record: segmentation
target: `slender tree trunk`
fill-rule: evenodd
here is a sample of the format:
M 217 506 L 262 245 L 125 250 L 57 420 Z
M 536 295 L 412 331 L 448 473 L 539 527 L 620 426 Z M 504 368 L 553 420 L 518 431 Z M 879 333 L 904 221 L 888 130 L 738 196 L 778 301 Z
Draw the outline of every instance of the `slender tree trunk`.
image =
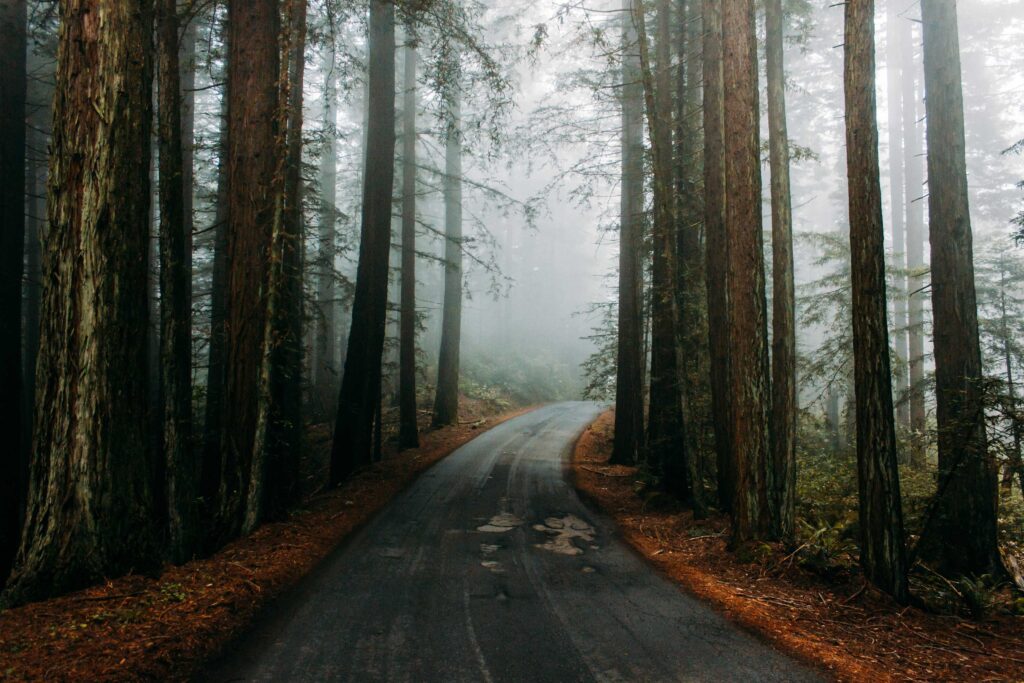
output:
M 246 497 L 242 532 L 249 535 L 263 520 L 283 517 L 295 496 L 302 427 L 301 402 L 302 347 L 301 282 L 301 182 L 304 64 L 306 21 L 306 0 L 285 0 L 284 12 L 288 25 L 282 28 L 275 152 L 276 167 L 273 180 L 274 208 L 267 295 L 267 312 L 262 343 L 258 385 L 257 413 L 251 469 Z
M 634 18 L 637 28 L 642 75 L 653 156 L 654 221 L 652 234 L 653 248 L 651 302 L 652 335 L 651 340 L 651 376 L 647 442 L 649 463 L 662 475 L 664 488 L 690 503 L 693 499 L 686 448 L 682 389 L 680 379 L 681 357 L 678 302 L 676 294 L 678 279 L 678 261 L 673 190 L 671 71 L 670 65 L 671 45 L 671 5 L 669 0 L 658 0 L 656 55 L 657 76 L 650 62 L 643 3 L 638 0 L 634 6 Z
M 192 443 L 191 374 L 191 275 L 188 258 L 190 235 L 187 231 L 185 213 L 184 157 L 181 110 L 182 103 L 179 58 L 179 24 L 177 16 L 177 0 L 159 0 L 156 10 L 157 22 L 158 137 L 159 143 L 160 289 L 162 403 L 161 407 L 162 455 L 166 470 L 165 479 L 168 529 L 167 554 L 176 563 L 187 561 L 196 549 L 197 519 L 197 496 Z
M 909 411 L 910 428 L 913 435 L 910 452 L 910 461 L 915 470 L 925 467 L 925 435 L 927 428 L 924 386 L 925 378 L 925 354 L 924 305 L 926 296 L 924 250 L 925 241 L 922 160 L 922 136 L 918 119 L 918 95 L 915 88 L 915 71 L 913 36 L 913 24 L 908 20 L 900 41 L 902 87 L 903 166 L 905 171 L 906 221 L 908 280 L 908 327 Z
M 797 395 L 796 364 L 795 298 L 790 177 L 790 160 L 785 99 L 784 39 L 784 18 L 781 0 L 765 0 L 766 40 L 771 182 L 773 275 L 772 388 L 771 460 L 773 509 L 776 515 L 778 533 L 785 539 L 792 539 L 795 529 L 796 439 Z
M 331 483 L 338 484 L 357 468 L 371 462 L 374 403 L 379 389 L 386 318 L 395 146 L 395 53 L 394 3 L 387 0 L 371 0 L 369 30 L 369 104 L 360 250 L 352 318 L 332 448 Z
M 951 576 L 1005 573 L 997 544 L 997 463 L 987 450 L 971 227 L 966 168 L 962 88 L 956 5 L 948 0 L 922 0 L 927 128 L 929 211 L 940 487 L 931 526 L 922 532 L 925 554 Z
M 631 0 L 624 0 L 622 43 L 623 48 L 622 131 L 622 174 L 620 208 L 616 393 L 614 440 L 610 463 L 632 465 L 639 460 L 643 446 L 644 433 L 643 379 L 644 363 L 642 333 L 642 266 L 644 215 L 643 196 L 643 92 L 635 26 L 632 19 Z
M 318 235 L 319 243 L 317 280 L 317 299 L 318 305 L 314 354 L 315 358 L 314 381 L 317 411 L 322 417 L 332 415 L 338 384 L 339 357 L 337 333 L 337 298 L 334 267 L 337 216 L 336 193 L 337 177 L 336 108 L 337 90 L 336 57 L 333 35 L 328 40 L 323 68 L 325 76 L 323 98 L 323 109 L 325 136 L 320 158 L 319 181 L 321 197 L 321 209 Z
M 875 94 L 874 0 L 849 0 L 846 5 L 845 30 L 845 68 L 846 118 L 851 254 L 851 265 L 856 407 L 859 508 L 861 539 L 861 564 L 868 579 L 903 604 L 908 600 L 907 571 L 897 457 L 891 383 L 886 296 L 884 231 L 879 170 Z
M 401 276 L 400 331 L 400 415 L 399 448 L 416 448 L 419 444 L 417 417 L 416 382 L 416 109 L 417 105 L 416 88 L 416 69 L 417 57 L 415 44 L 408 43 L 404 51 L 403 158 Z M 407 42 L 415 38 L 407 32 Z
M 462 176 L 461 105 L 459 92 L 454 92 L 453 96 L 452 109 L 446 144 L 446 163 L 444 185 L 445 215 L 445 270 L 441 336 L 437 382 L 432 423 L 436 427 L 458 423 L 458 407 L 462 304 Z
M 222 414 L 220 482 L 217 527 L 221 542 L 237 536 L 241 532 L 252 464 L 258 409 L 259 379 L 267 311 L 267 288 L 275 202 L 275 146 L 278 124 L 278 93 L 280 16 L 278 0 L 228 0 L 228 200 L 224 378 Z
M 728 325 L 729 333 L 732 452 L 734 456 L 735 476 L 732 508 L 734 544 L 770 537 L 772 533 L 769 494 L 769 425 L 770 391 L 762 225 L 757 58 L 753 0 L 724 0 L 722 12 L 724 71 L 727 76 L 724 96 L 725 182 L 728 200 L 726 204 L 726 233 L 728 240 Z
M 2 319 L 0 340 L 0 428 L 7 437 L 4 452 L 0 457 L 0 584 L 9 571 L 18 544 L 22 508 L 25 496 L 22 486 L 23 459 L 25 454 L 21 441 L 23 436 L 22 355 L 22 280 L 25 231 L 26 105 L 27 80 L 26 61 L 26 8 L 24 0 L 16 0 L 0 5 L 0 34 L 5 36 L 0 53 L 0 90 L 5 100 L 0 110 L 0 259 L 0 315 Z
M 1018 405 L 1013 370 L 1011 341 L 1006 298 L 1008 283 L 1006 279 L 1007 271 L 1001 255 L 1000 258 L 1000 308 L 1002 348 L 1006 378 L 1006 392 L 1007 398 L 1005 411 L 1011 422 L 1013 444 L 1003 481 L 1003 490 L 1008 493 L 1012 487 L 1013 476 L 1016 474 L 1020 480 L 1022 494 L 1024 491 L 1024 458 L 1022 458 L 1022 438 L 1020 421 L 1017 417 L 1018 413 Z
M 49 192 L 51 197 L 46 249 L 38 391 L 30 490 L 24 536 L 5 599 L 13 604 L 65 592 L 130 571 L 143 571 L 157 564 L 152 461 L 142 456 L 148 449 L 146 409 L 146 360 L 147 298 L 147 220 L 149 200 L 148 163 L 150 154 L 152 19 L 149 3 L 82 2 L 62 4 Z
M 899 364 L 895 371 L 898 424 L 910 428 L 909 385 L 907 367 L 908 358 L 907 315 L 907 278 L 902 274 L 907 268 L 904 191 L 905 193 L 902 118 L 902 111 L 900 45 L 899 22 L 908 20 L 899 17 L 900 8 L 895 0 L 887 0 L 887 23 L 886 54 L 887 84 L 889 186 L 893 253 L 893 262 L 897 270 L 897 290 L 893 299 L 895 333 L 893 342 Z M 909 452 L 900 451 L 901 463 L 909 459 Z
M 703 44 L 704 78 L 703 120 L 704 126 L 704 219 L 706 262 L 706 279 L 712 410 L 716 455 L 719 506 L 725 511 L 731 511 L 735 476 L 735 466 L 732 455 L 731 419 L 731 397 L 729 388 L 728 267 L 728 240 L 725 221 L 725 146 L 722 5 L 718 0 L 703 0 L 704 39 Z

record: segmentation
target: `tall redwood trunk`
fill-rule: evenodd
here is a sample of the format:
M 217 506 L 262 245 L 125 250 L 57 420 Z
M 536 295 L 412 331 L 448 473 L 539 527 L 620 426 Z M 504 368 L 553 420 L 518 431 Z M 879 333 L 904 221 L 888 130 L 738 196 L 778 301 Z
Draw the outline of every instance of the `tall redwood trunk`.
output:
M 796 444 L 797 411 L 795 298 L 790 177 L 790 160 L 785 98 L 784 40 L 784 18 L 781 0 L 765 0 L 768 101 L 771 181 L 773 278 L 772 297 L 772 352 L 771 495 L 778 533 L 785 539 L 792 538 L 795 530 Z
M 369 109 L 367 129 L 360 250 L 350 332 L 333 439 L 330 480 L 336 485 L 357 468 L 372 462 L 374 411 L 381 380 L 381 363 L 385 334 L 394 170 L 395 134 L 395 52 L 394 3 L 388 0 L 371 0 L 369 28 Z
M 757 56 L 753 0 L 724 0 L 722 18 L 725 85 L 724 96 L 725 182 L 727 200 L 725 221 L 728 244 L 728 313 L 732 449 L 735 476 L 732 502 L 733 544 L 770 537 L 772 533 L 769 493 L 769 419 L 770 393 L 762 223 Z
M 462 262 L 462 183 L 461 96 L 457 92 L 452 95 L 453 100 L 446 145 L 446 163 L 444 185 L 445 219 L 445 270 L 441 336 L 435 398 L 432 422 L 434 427 L 455 424 L 458 419 L 458 404 L 461 334 L 463 271 Z
M 704 131 L 704 220 L 706 263 L 706 279 L 712 410 L 716 455 L 719 506 L 725 511 L 731 511 L 735 472 L 732 454 L 731 417 L 731 396 L 729 388 L 728 271 L 728 240 L 725 223 L 725 189 L 724 84 L 721 3 L 716 0 L 703 0 L 704 39 L 703 43 L 704 79 L 703 117 Z
M 249 486 L 258 408 L 258 386 L 266 318 L 270 250 L 274 208 L 275 143 L 278 125 L 279 21 L 279 0 L 230 0 L 228 4 L 228 131 L 226 277 L 224 375 L 217 530 L 223 542 L 241 533 L 246 494 Z
M 861 564 L 868 579 L 903 604 L 908 600 L 907 571 L 894 422 L 887 317 L 884 232 L 879 171 L 875 94 L 874 0 L 849 0 L 846 5 L 845 28 L 845 65 L 846 137 L 850 217 L 852 306 L 854 350 Z
M 158 106 L 160 242 L 160 360 L 162 393 L 161 416 L 161 450 L 165 472 L 165 494 L 169 558 L 178 563 L 188 560 L 196 548 L 198 514 L 195 465 L 192 440 L 191 319 L 190 231 L 186 222 L 184 162 L 181 109 L 182 102 L 179 57 L 179 24 L 177 14 L 177 0 L 158 0 L 156 11 Z
M 0 429 L 6 436 L 6 445 L 0 458 L 0 585 L 6 576 L 13 560 L 20 533 L 21 512 L 25 496 L 22 473 L 25 451 L 21 442 L 23 436 L 22 357 L 22 278 L 25 229 L 26 107 L 27 76 L 26 67 L 26 6 L 24 0 L 16 0 L 0 5 L 0 35 L 5 36 L 0 51 L 0 88 L 4 101 L 0 109 L 0 260 L 0 326 L 4 330 L 0 337 Z
M 921 0 L 924 44 L 924 72 L 926 93 L 928 192 L 938 436 L 939 492 L 930 526 L 922 534 L 924 553 L 951 576 L 1004 573 L 997 540 L 998 464 L 987 448 L 973 258 L 973 243 L 967 184 L 962 86 L 956 5 L 948 0 Z
M 25 533 L 5 599 L 20 602 L 62 593 L 131 571 L 144 571 L 157 564 L 152 460 L 148 459 L 146 362 L 147 306 L 147 262 L 151 96 L 152 14 L 148 2 L 115 3 L 86 0 L 62 4 L 49 192 L 49 227 L 45 244 L 41 339 L 30 487 Z
M 624 0 L 622 40 L 623 52 L 622 79 L 622 171 L 620 205 L 620 218 L 616 389 L 614 443 L 610 463 L 631 465 L 640 459 L 644 436 L 643 376 L 644 372 L 642 302 L 642 267 L 644 212 L 643 199 L 643 95 L 636 32 L 630 8 L 632 0 Z
M 404 51 L 403 137 L 402 231 L 401 254 L 400 349 L 400 384 L 399 388 L 400 416 L 399 448 L 414 448 L 419 446 L 416 392 L 416 162 L 416 69 L 417 57 L 415 44 L 407 44 Z M 407 32 L 406 41 L 413 40 L 412 32 Z

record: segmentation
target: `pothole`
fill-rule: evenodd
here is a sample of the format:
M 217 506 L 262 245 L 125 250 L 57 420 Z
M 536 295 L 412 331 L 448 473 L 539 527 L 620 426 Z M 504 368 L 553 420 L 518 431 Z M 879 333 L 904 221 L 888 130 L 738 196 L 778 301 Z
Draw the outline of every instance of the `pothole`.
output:
M 548 534 L 552 537 L 545 543 L 536 545 L 536 547 L 560 554 L 573 556 L 583 554 L 583 550 L 574 543 L 574 539 L 578 539 L 582 543 L 588 544 L 592 548 L 596 548 L 593 544 L 594 538 L 594 528 L 574 515 L 568 514 L 562 517 L 548 517 L 543 524 L 537 524 L 533 526 L 534 530 Z

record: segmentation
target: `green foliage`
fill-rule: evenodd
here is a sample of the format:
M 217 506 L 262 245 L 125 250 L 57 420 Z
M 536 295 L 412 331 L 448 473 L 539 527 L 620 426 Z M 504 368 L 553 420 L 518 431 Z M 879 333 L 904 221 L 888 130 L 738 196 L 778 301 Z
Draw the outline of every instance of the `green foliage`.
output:
M 598 315 L 598 322 L 587 339 L 592 340 L 597 348 L 581 365 L 586 383 L 583 392 L 583 399 L 610 402 L 615 399 L 617 366 L 617 323 L 618 307 L 616 302 L 602 302 L 591 306 L 591 313 Z
M 799 522 L 798 536 L 800 544 L 797 554 L 801 565 L 820 574 L 831 575 L 838 571 L 852 567 L 856 560 L 858 547 L 851 530 L 852 525 L 826 523 L 817 528 L 802 519 Z
M 572 365 L 557 358 L 549 351 L 531 349 L 526 351 L 490 349 L 487 353 L 468 353 L 462 360 L 462 371 L 460 375 L 460 391 L 471 397 L 495 399 L 501 396 L 514 405 L 530 405 L 548 401 L 571 400 L 579 396 L 579 384 L 574 374 Z

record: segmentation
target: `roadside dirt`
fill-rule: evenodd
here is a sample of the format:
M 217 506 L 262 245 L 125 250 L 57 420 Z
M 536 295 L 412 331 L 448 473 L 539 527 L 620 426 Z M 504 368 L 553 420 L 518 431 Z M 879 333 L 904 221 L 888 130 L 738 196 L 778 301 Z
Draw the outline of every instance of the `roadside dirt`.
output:
M 914 608 L 901 608 L 856 577 L 831 582 L 800 567 L 791 556 L 778 547 L 746 564 L 726 548 L 728 519 L 716 514 L 707 519 L 694 521 L 692 513 L 661 504 L 646 505 L 636 492 L 636 468 L 606 465 L 611 449 L 615 414 L 609 410 L 584 432 L 573 453 L 572 470 L 575 484 L 584 497 L 615 519 L 624 538 L 646 559 L 691 594 L 714 605 L 728 617 L 784 651 L 827 671 L 840 681 L 1024 681 L 1024 617 L 997 616 L 981 622 L 930 614 Z
M 524 409 L 489 418 L 477 412 L 480 406 L 467 406 L 460 425 L 421 434 L 421 448 L 397 454 L 386 453 L 383 462 L 361 471 L 339 488 L 312 496 L 288 521 L 264 525 L 249 537 L 230 544 L 212 557 L 165 569 L 160 577 L 128 576 L 70 595 L 0 612 L 0 681 L 103 681 L 186 680 L 254 619 L 265 605 L 304 576 L 340 542 L 369 519 L 423 471 L 487 429 L 529 410 Z

